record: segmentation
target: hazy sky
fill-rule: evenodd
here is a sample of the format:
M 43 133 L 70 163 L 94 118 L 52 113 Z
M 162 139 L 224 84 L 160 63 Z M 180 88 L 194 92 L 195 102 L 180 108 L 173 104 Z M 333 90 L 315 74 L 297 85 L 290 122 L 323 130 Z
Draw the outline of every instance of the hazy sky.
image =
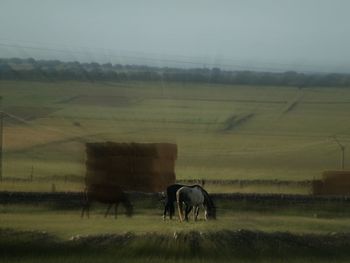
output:
M 350 72 L 350 0 L 196 0 L 127 0 L 123 1 L 113 0 L 0 0 L 0 57 L 32 57 L 36 58 L 124 63 L 198 67 L 207 66 L 220 66 L 224 68 L 266 70 L 282 70 Z

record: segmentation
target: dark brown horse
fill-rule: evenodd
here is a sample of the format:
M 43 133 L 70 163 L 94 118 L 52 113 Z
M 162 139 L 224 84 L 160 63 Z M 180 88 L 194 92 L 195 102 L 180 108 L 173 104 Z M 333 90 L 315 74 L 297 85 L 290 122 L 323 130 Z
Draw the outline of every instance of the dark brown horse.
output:
M 127 195 L 120 187 L 116 186 L 110 186 L 94 184 L 95 185 L 90 185 L 85 188 L 83 194 L 83 204 L 81 215 L 83 218 L 86 211 L 88 218 L 89 214 L 90 207 L 92 202 L 96 201 L 107 204 L 109 205 L 105 214 L 106 218 L 112 206 L 115 205 L 114 210 L 114 215 L 117 219 L 117 209 L 120 202 L 125 208 L 126 214 L 128 217 L 131 217 L 133 213 L 133 207 Z

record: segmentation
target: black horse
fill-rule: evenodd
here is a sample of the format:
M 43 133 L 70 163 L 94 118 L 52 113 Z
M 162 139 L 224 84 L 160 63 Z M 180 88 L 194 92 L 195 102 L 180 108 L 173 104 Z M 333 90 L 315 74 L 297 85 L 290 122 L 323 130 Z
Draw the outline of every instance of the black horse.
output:
M 176 202 L 176 194 L 178 190 L 182 187 L 187 185 L 178 184 L 174 184 L 167 187 L 166 192 L 166 200 L 163 214 L 163 218 L 165 221 L 167 212 L 169 212 L 169 217 L 171 220 L 175 212 L 175 209 L 174 202 Z M 214 204 L 212 200 L 206 190 L 205 190 L 199 185 L 190 185 L 192 186 L 187 186 L 192 188 L 197 187 L 199 187 L 205 196 L 204 205 L 211 208 L 210 211 L 210 215 L 207 216 L 213 219 L 216 219 L 216 209 Z M 193 208 L 189 208 L 187 209 L 191 209 Z
M 129 199 L 127 194 L 118 186 L 113 186 L 99 185 L 90 185 L 84 189 L 83 196 L 82 208 L 81 217 L 84 217 L 85 211 L 89 218 L 89 213 L 90 207 L 92 202 L 96 201 L 107 204 L 109 205 L 105 214 L 105 217 L 107 217 L 112 206 L 114 205 L 114 213 L 115 219 L 117 216 L 117 209 L 120 202 L 125 208 L 126 215 L 130 218 L 133 214 L 133 207 Z

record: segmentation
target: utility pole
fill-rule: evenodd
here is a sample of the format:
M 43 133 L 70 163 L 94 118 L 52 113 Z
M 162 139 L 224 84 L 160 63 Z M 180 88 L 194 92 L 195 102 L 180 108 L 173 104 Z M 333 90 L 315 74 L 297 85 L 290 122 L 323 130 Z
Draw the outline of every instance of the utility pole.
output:
M 341 150 L 341 165 L 343 171 L 345 168 L 345 146 L 339 142 L 339 140 L 335 137 L 337 136 L 333 136 L 333 138 L 340 148 Z

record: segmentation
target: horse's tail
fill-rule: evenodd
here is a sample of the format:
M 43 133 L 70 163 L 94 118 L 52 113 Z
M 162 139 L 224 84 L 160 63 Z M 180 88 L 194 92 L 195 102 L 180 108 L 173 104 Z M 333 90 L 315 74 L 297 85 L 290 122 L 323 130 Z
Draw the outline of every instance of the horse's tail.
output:
M 196 186 L 200 188 L 202 193 L 203 193 L 204 198 L 204 202 L 207 207 L 207 209 L 210 209 L 211 216 L 215 219 L 216 219 L 216 208 L 212 199 L 206 190 L 202 187 L 198 185 L 199 186 Z
M 176 193 L 176 198 L 178 209 L 178 211 L 181 223 L 183 220 L 183 204 L 181 196 L 181 192 L 179 189 Z

